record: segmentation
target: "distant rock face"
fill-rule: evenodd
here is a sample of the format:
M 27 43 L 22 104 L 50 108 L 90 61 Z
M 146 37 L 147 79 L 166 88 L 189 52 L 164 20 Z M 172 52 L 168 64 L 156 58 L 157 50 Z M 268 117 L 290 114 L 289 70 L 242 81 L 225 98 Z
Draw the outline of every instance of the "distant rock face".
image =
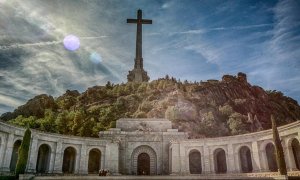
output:
M 194 104 L 188 101 L 179 100 L 175 105 L 176 106 L 168 106 L 168 107 L 165 112 L 165 116 L 167 119 L 178 120 L 185 120 L 187 121 L 195 119 L 198 114 L 197 111 L 197 109 Z
M 228 75 L 224 75 L 221 81 L 216 80 L 212 80 L 190 83 L 186 81 L 184 83 L 168 77 L 147 83 L 132 83 L 104 86 L 95 86 L 82 93 L 75 91 L 68 91 L 63 95 L 55 99 L 53 97 L 45 95 L 40 95 L 30 100 L 24 105 L 19 107 L 12 113 L 4 113 L 1 118 L 4 120 L 14 119 L 17 115 L 42 117 L 46 109 L 50 109 L 58 115 L 63 112 L 68 113 L 60 116 L 73 117 L 67 115 L 81 112 L 80 114 L 85 121 L 91 120 L 91 127 L 108 128 L 119 118 L 167 118 L 171 120 L 174 127 L 182 131 L 188 132 L 191 138 L 197 138 L 207 136 L 221 136 L 246 133 L 271 128 L 271 124 L 270 117 L 272 113 L 277 118 L 279 126 L 300 119 L 300 108 L 297 102 L 291 98 L 284 96 L 281 92 L 273 91 L 266 91 L 262 88 L 257 86 L 253 86 L 248 83 L 246 74 L 238 72 L 237 76 Z M 69 126 L 71 127 L 74 120 L 69 118 Z
M 239 72 L 237 77 L 240 82 L 247 83 L 247 77 L 245 73 Z
M 234 76 L 230 75 L 225 75 L 222 77 L 222 81 L 225 82 L 230 82 L 235 80 L 236 78 Z
M 18 115 L 22 115 L 26 117 L 31 116 L 35 116 L 39 118 L 43 117 L 46 109 L 51 109 L 56 110 L 58 107 L 53 97 L 45 94 L 41 94 L 41 95 L 36 96 L 28 101 L 25 105 L 20 106 L 12 113 L 6 113 L 1 116 L 1 119 L 6 120 L 12 119 L 17 117 Z

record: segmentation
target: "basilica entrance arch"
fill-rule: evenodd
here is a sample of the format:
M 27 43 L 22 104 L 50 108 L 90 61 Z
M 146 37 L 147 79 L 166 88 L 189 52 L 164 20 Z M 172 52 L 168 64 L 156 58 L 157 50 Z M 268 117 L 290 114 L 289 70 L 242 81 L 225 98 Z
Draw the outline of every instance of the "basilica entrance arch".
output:
M 150 156 L 146 153 L 142 153 L 138 155 L 137 170 L 137 175 L 150 175 Z
M 157 158 L 156 153 L 151 147 L 146 145 L 142 145 L 134 149 L 134 150 L 131 157 L 131 170 L 133 174 L 138 175 L 156 175 L 157 173 Z

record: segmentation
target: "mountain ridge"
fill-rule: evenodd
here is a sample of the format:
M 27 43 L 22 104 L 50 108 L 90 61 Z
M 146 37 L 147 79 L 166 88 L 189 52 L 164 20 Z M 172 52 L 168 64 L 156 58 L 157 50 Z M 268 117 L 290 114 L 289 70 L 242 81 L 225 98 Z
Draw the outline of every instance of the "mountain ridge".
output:
M 116 120 L 120 118 L 167 118 L 171 120 L 174 127 L 182 131 L 188 132 L 191 138 L 211 137 L 233 135 L 259 131 L 271 127 L 270 117 L 272 113 L 277 119 L 278 125 L 286 124 L 294 121 L 300 118 L 300 108 L 297 102 L 291 98 L 284 96 L 280 91 L 266 91 L 262 88 L 248 83 L 246 74 L 240 72 L 236 76 L 228 75 L 224 75 L 221 80 L 211 80 L 196 82 L 181 81 L 167 75 L 163 78 L 146 83 L 125 83 L 113 85 L 109 82 L 104 86 L 94 86 L 81 93 L 75 90 L 72 91 L 68 90 L 62 95 L 56 98 L 45 94 L 39 95 L 31 99 L 25 104 L 17 108 L 14 112 L 2 114 L 1 119 L 13 124 L 35 128 L 43 131 L 84 136 L 89 136 L 96 137 L 99 130 L 105 130 L 111 127 L 115 127 Z

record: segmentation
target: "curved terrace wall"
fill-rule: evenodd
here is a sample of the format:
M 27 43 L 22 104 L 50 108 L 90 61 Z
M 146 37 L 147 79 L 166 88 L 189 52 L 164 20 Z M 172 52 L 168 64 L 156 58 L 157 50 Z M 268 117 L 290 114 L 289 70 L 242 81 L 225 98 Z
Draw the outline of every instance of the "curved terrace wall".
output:
M 198 171 L 194 171 L 202 174 L 219 173 L 239 173 L 248 171 L 251 172 L 264 172 L 272 170 L 271 160 L 267 152 L 272 152 L 272 136 L 272 129 L 258 132 L 241 135 L 214 138 L 190 139 L 177 140 L 175 136 L 170 138 L 169 151 L 164 156 L 168 157 L 170 174 L 191 174 L 191 167 L 201 169 Z M 107 139 L 95 138 L 88 138 L 40 132 L 42 131 L 32 130 L 32 137 L 27 168 L 26 172 L 36 173 L 37 167 L 39 150 L 42 145 L 47 145 L 50 151 L 49 157 L 43 159 L 47 159 L 47 166 L 41 166 L 40 169 L 46 169 L 46 173 L 62 173 L 65 166 L 64 157 L 67 148 L 72 149 L 75 153 L 75 158 L 68 163 L 72 162 L 74 166 L 70 173 L 81 174 L 87 174 L 89 165 L 89 152 L 93 150 L 101 153 L 100 169 L 108 169 L 113 173 L 119 173 L 119 164 L 121 157 L 119 157 L 119 142 Z M 11 171 L 11 164 L 13 160 L 13 154 L 17 152 L 14 150 L 14 143 L 22 139 L 25 129 L 2 122 L 0 122 L 0 171 L 5 172 Z M 299 170 L 300 155 L 298 158 L 298 164 L 292 145 L 300 142 L 300 120 L 278 128 L 284 150 L 287 167 L 289 171 Z M 192 162 L 193 159 L 191 154 L 197 152 L 201 156 L 197 158 L 197 162 Z M 152 142 L 141 142 L 140 145 L 148 145 Z M 143 132 L 137 132 L 139 136 L 143 136 Z M 225 164 L 219 164 L 225 160 Z
M 74 173 L 81 174 L 86 174 L 88 165 L 88 155 L 91 149 L 98 149 L 101 153 L 101 168 L 105 169 L 106 168 L 112 171 L 117 170 L 117 167 L 113 167 L 111 161 L 116 161 L 113 159 L 119 155 L 117 154 L 112 154 L 118 152 L 113 152 L 112 147 L 117 145 L 107 140 L 102 140 L 98 138 L 88 138 L 73 136 L 62 135 L 53 133 L 46 133 L 32 129 L 32 136 L 29 155 L 29 158 L 26 171 L 36 173 L 36 166 L 39 147 L 44 144 L 48 145 L 50 148 L 50 152 L 51 152 L 49 165 L 46 173 L 62 173 L 63 153 L 66 148 L 71 147 L 75 149 L 76 153 L 76 158 L 75 162 Z M 11 171 L 10 167 L 14 144 L 17 140 L 21 140 L 26 129 L 18 127 L 2 122 L 0 122 L 0 140 L 1 144 L 0 149 L 0 171 L 5 172 Z
M 241 173 L 244 168 L 240 158 L 244 159 L 240 154 L 241 147 L 245 147 L 242 149 L 250 150 L 248 161 L 252 166 L 251 172 L 262 172 L 271 171 L 269 166 L 268 159 L 269 158 L 266 152 L 266 147 L 269 143 L 273 144 L 272 135 L 272 129 L 258 132 L 240 135 L 214 138 L 192 139 L 181 141 L 172 141 L 170 144 L 170 159 L 171 163 L 170 168 L 173 174 L 190 174 L 190 168 L 189 153 L 193 151 L 198 151 L 201 155 L 201 165 L 203 173 L 218 173 L 217 170 L 216 159 L 217 159 L 215 151 L 221 149 L 225 151 L 225 156 L 227 168 L 226 173 Z M 291 144 L 291 141 L 294 140 L 300 142 L 300 120 L 280 127 L 278 129 L 282 142 L 288 171 L 299 170 L 299 164 L 297 168 Z M 299 156 L 298 161 L 299 163 Z

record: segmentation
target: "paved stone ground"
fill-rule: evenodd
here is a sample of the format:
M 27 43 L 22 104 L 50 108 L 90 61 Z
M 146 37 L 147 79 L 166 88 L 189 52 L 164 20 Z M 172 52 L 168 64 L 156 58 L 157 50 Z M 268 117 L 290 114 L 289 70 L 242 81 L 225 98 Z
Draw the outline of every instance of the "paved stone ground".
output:
M 252 177 L 233 177 L 213 176 L 108 176 L 104 177 L 94 176 L 52 176 L 50 177 L 44 176 L 42 177 L 35 177 L 34 180 L 82 180 L 92 180 L 96 179 L 109 180 L 189 180 L 208 179 L 206 180 L 214 179 L 225 180 L 229 179 L 232 180 L 236 180 L 240 179 L 247 180 L 247 179 L 252 180 L 256 179 L 265 180 L 276 179 L 271 177 L 266 178 L 260 177 L 262 178 Z M 285 178 L 280 178 L 283 179 Z

